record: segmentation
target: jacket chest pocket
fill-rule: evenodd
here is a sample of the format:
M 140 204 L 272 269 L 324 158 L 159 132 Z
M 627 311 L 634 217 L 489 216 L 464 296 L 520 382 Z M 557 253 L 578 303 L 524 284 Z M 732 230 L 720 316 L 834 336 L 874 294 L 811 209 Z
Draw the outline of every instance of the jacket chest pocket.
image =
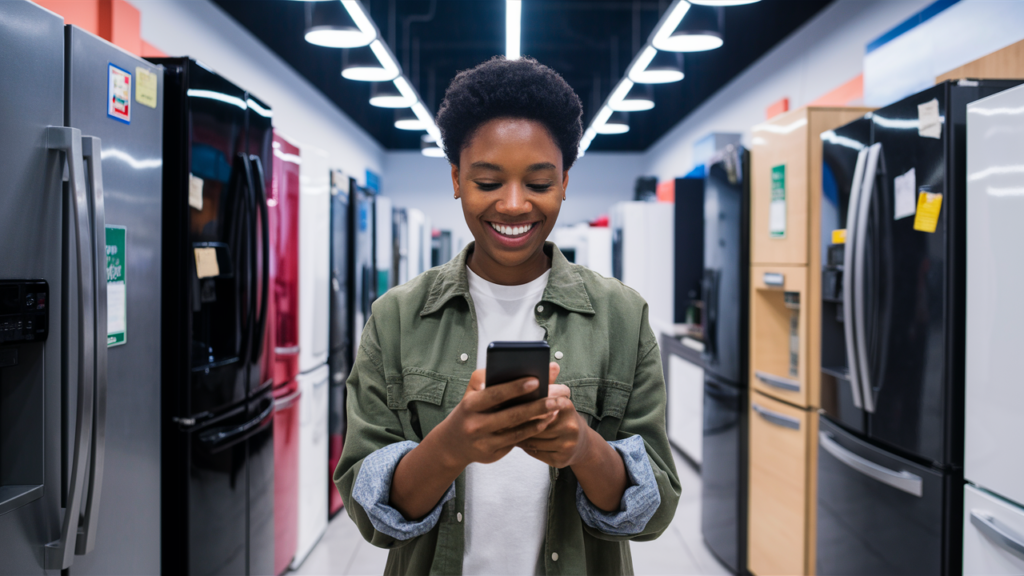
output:
M 447 416 L 443 408 L 443 400 L 448 381 L 447 377 L 431 372 L 413 369 L 407 369 L 402 378 L 402 382 L 387 385 L 388 407 L 397 413 L 401 422 L 406 439 L 418 442 Z
M 629 399 L 632 387 L 628 384 L 611 380 L 592 378 L 594 379 L 581 379 L 565 382 L 571 389 L 570 398 L 577 412 L 584 415 L 589 425 L 600 432 L 605 436 L 609 433 L 614 435 L 623 416 Z

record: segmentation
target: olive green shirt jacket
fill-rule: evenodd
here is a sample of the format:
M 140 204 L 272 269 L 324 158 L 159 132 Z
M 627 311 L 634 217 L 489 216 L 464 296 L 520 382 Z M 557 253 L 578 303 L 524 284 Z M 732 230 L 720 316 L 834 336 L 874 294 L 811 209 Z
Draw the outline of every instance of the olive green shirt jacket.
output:
M 551 242 L 544 246 L 553 261 L 549 281 L 535 314 L 561 370 L 558 382 L 571 388 L 571 401 L 582 416 L 607 442 L 641 436 L 658 488 L 660 505 L 640 532 L 626 536 L 606 533 L 584 524 L 576 507 L 578 482 L 570 468 L 552 469 L 543 560 L 545 574 L 633 574 L 628 540 L 651 541 L 669 527 L 679 499 L 680 486 L 666 432 L 666 391 L 657 339 L 649 324 L 647 304 L 636 292 L 619 282 L 569 262 Z M 366 540 L 376 546 L 391 549 L 384 573 L 461 575 L 464 543 L 464 471 L 454 485 L 455 497 L 443 503 L 436 526 L 421 535 L 402 541 L 375 529 L 365 509 L 351 496 L 363 462 L 377 450 L 406 441 L 419 442 L 459 404 L 476 364 L 477 351 L 477 324 L 466 273 L 467 258 L 474 248 L 472 242 L 455 259 L 387 292 L 373 304 L 347 385 L 347 429 L 343 453 L 333 477 L 349 514 Z

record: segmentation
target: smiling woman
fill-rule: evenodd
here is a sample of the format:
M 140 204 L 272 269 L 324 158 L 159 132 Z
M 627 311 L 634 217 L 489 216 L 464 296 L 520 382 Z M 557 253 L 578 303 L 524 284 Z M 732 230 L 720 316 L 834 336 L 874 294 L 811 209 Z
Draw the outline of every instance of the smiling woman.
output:
M 582 133 L 580 99 L 556 72 L 528 57 L 511 61 L 498 57 L 459 74 L 449 87 L 437 119 L 451 167 L 454 195 L 475 238 L 457 258 L 391 290 L 374 303 L 347 386 L 348 437 L 334 477 L 350 515 L 371 544 L 391 549 L 387 574 L 632 574 L 629 539 L 654 539 L 669 526 L 681 491 L 664 427 L 665 387 L 656 339 L 649 324 L 647 304 L 629 287 L 569 262 L 547 238 L 558 219 Z M 507 401 L 539 389 L 537 377 L 486 386 L 486 350 L 493 341 L 546 341 L 551 351 L 548 396 L 501 409 Z

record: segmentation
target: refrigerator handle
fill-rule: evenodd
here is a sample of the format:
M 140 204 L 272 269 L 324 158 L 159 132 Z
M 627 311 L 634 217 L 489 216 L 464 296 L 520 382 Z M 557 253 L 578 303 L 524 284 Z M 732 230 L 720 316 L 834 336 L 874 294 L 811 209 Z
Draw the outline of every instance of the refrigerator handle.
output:
M 84 136 L 82 140 L 84 160 L 90 176 L 88 181 L 89 195 L 94 230 L 93 241 L 95 260 L 94 276 L 95 319 L 94 414 L 92 432 L 92 446 L 89 473 L 89 486 L 74 554 L 83 555 L 92 551 L 95 546 L 104 471 L 107 386 L 107 306 L 106 249 L 104 191 L 102 172 L 102 149 L 101 138 Z
M 248 366 L 252 359 L 251 352 L 253 348 L 252 341 L 254 334 L 252 328 L 255 311 L 254 286 L 255 282 L 252 252 L 255 248 L 253 241 L 254 229 L 251 212 L 254 207 L 252 203 L 253 187 L 251 168 L 245 155 L 239 152 L 237 159 L 242 174 L 241 207 L 242 218 L 239 223 L 242 233 L 240 237 L 240 250 L 244 251 L 245 258 L 239 257 L 239 264 L 246 267 L 244 278 L 240 278 L 239 282 L 244 282 L 244 297 L 241 301 L 246 302 L 245 320 L 243 333 L 242 354 L 245 366 Z
M 982 533 L 1000 546 L 1015 553 L 1024 559 L 1024 536 L 1017 533 L 1011 528 L 1002 523 L 986 511 L 977 509 L 972 509 L 970 515 L 971 524 L 975 526 Z
M 800 420 L 767 409 L 755 403 L 751 403 L 752 409 L 767 421 L 778 426 L 796 430 L 800 430 Z
M 849 380 L 855 407 L 859 409 L 863 408 L 859 375 L 857 349 L 855 340 L 853 287 L 854 279 L 854 252 L 856 245 L 856 233 L 858 226 L 858 214 L 863 182 L 864 170 L 868 152 L 866 148 L 859 151 L 851 187 L 851 197 L 848 205 L 846 227 L 846 245 L 844 249 L 843 276 L 842 286 L 843 294 L 843 318 Z
M 269 240 L 269 222 L 265 176 L 261 160 L 258 155 L 250 155 L 250 160 L 252 167 L 252 174 L 255 185 L 253 189 L 255 205 L 259 214 L 261 235 L 262 263 L 262 274 L 260 279 L 261 299 L 259 314 L 256 321 L 257 328 L 256 337 L 253 343 L 253 356 L 258 357 L 262 350 L 266 326 L 268 302 L 270 297 L 269 290 L 270 245 Z
M 819 431 L 819 440 L 820 446 L 841 462 L 856 471 L 875 480 L 917 497 L 923 497 L 923 481 L 920 476 L 904 470 L 896 471 L 877 464 L 850 451 L 843 447 L 835 441 L 831 433 L 824 431 Z
M 864 271 L 867 234 L 867 224 L 881 156 L 882 143 L 876 143 L 867 148 L 867 158 L 863 180 L 861 197 L 857 209 L 856 223 L 858 224 L 855 236 L 853 278 L 854 327 L 856 357 L 858 364 L 858 379 L 860 380 L 865 410 L 870 413 L 874 413 L 875 405 L 870 376 L 867 353 L 865 307 L 866 275 Z
M 46 131 L 47 148 L 64 153 L 68 166 L 70 190 L 73 199 L 75 232 L 77 247 L 76 259 L 78 274 L 78 379 L 75 435 L 71 475 L 60 539 L 46 544 L 44 554 L 44 564 L 46 570 L 65 570 L 73 563 L 87 464 L 86 457 L 89 453 L 93 427 L 94 361 L 95 350 L 93 276 L 95 267 L 89 250 L 93 243 L 90 233 L 89 211 L 85 181 L 81 132 L 77 129 L 68 127 L 48 127 Z

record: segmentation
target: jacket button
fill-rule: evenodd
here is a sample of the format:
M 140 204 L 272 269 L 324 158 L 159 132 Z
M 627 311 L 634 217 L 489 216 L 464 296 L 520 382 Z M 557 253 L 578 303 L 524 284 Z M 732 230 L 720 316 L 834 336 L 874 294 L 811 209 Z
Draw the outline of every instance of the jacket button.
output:
M 466 353 L 462 353 L 460 357 L 460 362 L 466 362 L 468 359 L 468 354 Z
M 559 556 L 557 552 L 553 552 L 551 556 L 552 560 L 553 561 L 557 562 Z
M 536 309 L 536 310 L 538 313 L 543 312 L 544 308 L 544 306 L 542 305 L 538 305 Z
M 554 356 L 557 360 L 561 360 L 563 358 L 564 354 L 560 351 L 556 351 L 554 355 Z
M 463 516 L 460 511 L 458 514 L 457 512 L 457 520 L 458 522 L 462 522 L 463 518 Z

